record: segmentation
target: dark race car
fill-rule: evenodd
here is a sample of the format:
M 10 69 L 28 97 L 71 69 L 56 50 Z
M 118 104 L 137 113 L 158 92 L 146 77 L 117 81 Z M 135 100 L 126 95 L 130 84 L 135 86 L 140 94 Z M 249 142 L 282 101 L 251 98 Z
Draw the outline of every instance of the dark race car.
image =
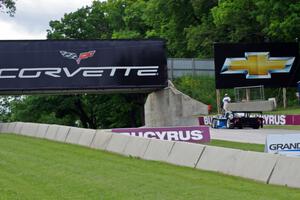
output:
M 261 117 L 262 113 L 260 112 L 253 112 L 249 111 L 245 112 L 240 112 L 234 111 L 236 112 L 228 112 L 226 113 L 222 116 L 215 118 L 212 119 L 212 125 L 211 123 L 212 128 L 227 128 L 231 129 L 235 128 L 239 128 L 241 129 L 245 127 L 250 127 L 256 129 L 262 128 L 263 126 L 263 118 Z

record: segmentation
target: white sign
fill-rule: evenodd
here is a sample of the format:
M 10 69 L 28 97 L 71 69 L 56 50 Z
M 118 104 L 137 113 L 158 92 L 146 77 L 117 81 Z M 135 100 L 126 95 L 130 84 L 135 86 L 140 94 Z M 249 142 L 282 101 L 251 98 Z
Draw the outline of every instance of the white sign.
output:
M 272 134 L 267 136 L 266 141 L 265 148 L 265 152 L 270 153 L 285 155 L 290 156 L 296 156 L 300 157 L 300 134 Z

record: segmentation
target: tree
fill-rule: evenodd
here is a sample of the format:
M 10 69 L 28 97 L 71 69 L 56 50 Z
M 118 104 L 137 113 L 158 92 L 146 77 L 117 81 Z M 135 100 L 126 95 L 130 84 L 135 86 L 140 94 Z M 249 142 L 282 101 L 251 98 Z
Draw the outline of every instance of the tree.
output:
M 295 41 L 300 35 L 300 4 L 298 0 L 233 0 L 211 1 L 209 5 L 212 7 L 201 6 L 201 3 L 209 0 L 194 0 L 194 9 L 198 18 L 201 22 L 195 25 L 191 24 L 186 30 L 188 44 L 187 48 L 191 51 L 195 52 L 198 57 L 213 57 L 213 42 L 259 42 L 276 41 L 280 42 L 289 41 Z M 210 11 L 206 12 L 207 7 Z
M 13 16 L 16 10 L 15 1 L 13 0 L 0 0 L 0 10 L 1 12 L 5 12 L 9 14 L 11 16 Z
M 187 43 L 185 34 L 185 29 L 191 25 L 197 23 L 198 19 L 195 17 L 191 1 L 189 0 L 149 0 L 147 3 L 147 8 L 144 13 L 144 17 L 146 24 L 150 27 L 146 35 L 148 38 L 155 37 L 159 37 L 163 38 L 167 40 L 167 45 L 168 53 L 170 57 L 189 57 L 193 56 L 193 53 L 187 49 Z
M 143 10 L 145 7 L 145 2 L 142 0 L 137 1 L 129 0 L 111 0 L 104 2 L 94 1 L 91 7 L 84 7 L 72 13 L 66 14 L 64 16 L 60 21 L 56 20 L 50 22 L 50 29 L 47 30 L 49 39 L 112 39 L 110 38 L 118 39 L 131 38 L 135 39 L 140 38 L 144 38 L 146 33 L 147 27 L 142 18 Z
M 197 24 L 191 24 L 186 28 L 185 28 L 187 44 L 187 49 L 193 53 L 194 57 L 200 57 L 205 58 L 207 57 L 212 58 L 212 47 L 216 37 L 217 32 L 216 27 L 213 21 L 213 18 L 211 14 L 211 9 L 218 5 L 218 0 L 193 0 L 192 3 L 195 18 L 197 19 Z
M 222 34 L 222 38 L 218 37 L 216 42 L 260 42 L 264 41 L 264 37 L 261 32 L 262 28 L 258 22 L 257 24 L 256 15 L 256 11 L 258 8 L 255 2 L 257 0 L 228 0 L 226 1 L 221 1 L 217 7 L 212 8 L 213 21 L 216 26 L 217 30 L 227 34 Z
M 108 15 L 110 19 L 114 25 L 111 28 L 113 29 L 113 33 L 112 38 L 115 39 L 138 39 L 145 38 L 146 34 L 146 32 L 149 28 L 145 22 L 144 17 L 144 12 L 146 8 L 146 2 L 143 0 L 139 0 L 135 1 L 131 0 L 123 1 L 125 0 L 117 1 L 108 1 L 112 4 L 108 4 L 109 8 Z M 119 16 L 118 20 L 114 20 L 117 19 L 118 14 Z M 115 6 L 116 3 L 119 6 Z M 119 11 L 116 10 L 117 7 Z M 121 24 L 122 25 L 117 25 L 117 24 Z
M 256 16 L 258 22 L 262 28 L 262 31 L 268 41 L 295 41 L 300 35 L 300 2 L 297 0 L 271 0 L 267 1 L 263 0 L 256 1 L 257 9 Z
M 112 33 L 110 27 L 109 23 L 105 15 L 105 2 L 94 1 L 92 7 L 84 7 L 79 9 L 75 12 L 70 13 L 65 15 L 60 21 L 56 20 L 49 23 L 51 29 L 47 30 L 47 38 L 50 39 L 109 39 Z
M 84 94 L 82 95 L 53 95 L 49 96 L 45 95 L 29 96 L 17 100 L 10 103 L 11 113 L 10 119 L 13 121 L 17 121 L 61 124 L 72 126 L 80 126 L 86 128 L 101 128 L 124 127 L 135 127 L 143 125 L 143 107 L 145 100 L 145 94 L 112 94 L 108 95 L 92 94 Z
M 57 104 L 57 101 L 53 100 L 56 98 L 53 96 L 40 96 L 36 95 L 38 96 L 22 96 L 22 98 L 17 99 L 11 102 L 10 101 L 11 116 L 12 117 L 10 117 L 12 121 L 35 122 L 39 123 L 60 124 L 68 125 L 72 126 L 76 124 L 75 123 L 76 119 L 72 116 L 64 117 L 57 117 L 54 108 L 61 105 L 61 103 Z

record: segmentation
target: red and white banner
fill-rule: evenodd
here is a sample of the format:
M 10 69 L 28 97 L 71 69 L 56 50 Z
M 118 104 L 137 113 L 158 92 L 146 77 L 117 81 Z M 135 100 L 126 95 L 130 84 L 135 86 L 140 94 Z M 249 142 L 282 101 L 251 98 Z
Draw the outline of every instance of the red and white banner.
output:
M 210 136 L 209 127 L 205 126 L 196 126 L 192 127 L 172 127 L 150 128 L 128 128 L 112 129 L 112 132 L 127 135 L 143 137 L 148 138 L 152 138 L 171 141 L 180 141 L 196 143 L 205 143 L 210 142 Z

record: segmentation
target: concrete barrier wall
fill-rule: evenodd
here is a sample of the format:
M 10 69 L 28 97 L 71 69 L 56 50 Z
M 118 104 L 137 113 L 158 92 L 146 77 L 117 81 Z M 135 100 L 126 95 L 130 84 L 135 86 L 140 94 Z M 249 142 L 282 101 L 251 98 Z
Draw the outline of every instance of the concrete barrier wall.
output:
M 123 154 L 126 146 L 129 140 L 132 136 L 124 135 L 113 134 L 106 148 L 106 150 L 112 152 L 116 153 Z
M 110 130 L 97 130 L 94 138 L 90 146 L 92 148 L 103 150 L 106 150 L 106 148 L 109 142 L 112 137 L 113 134 L 112 134 Z
M 54 140 L 61 142 L 65 142 L 68 134 L 71 128 L 72 127 L 65 126 L 61 126 L 61 125 L 57 127 L 55 138 Z
M 204 145 L 190 143 L 182 142 L 175 142 L 175 143 L 166 161 L 173 164 L 178 165 L 192 167 L 194 168 L 196 165 L 205 147 Z
M 12 133 L 19 134 L 21 133 L 21 130 L 23 126 L 25 123 L 21 122 L 16 122 L 15 129 L 14 127 L 14 132 Z
M 2 129 L 5 123 L 1 122 L 3 123 L 0 123 L 0 134 L 5 132 L 2 131 Z
M 66 141 L 67 143 L 76 144 L 89 147 L 91 145 L 92 141 L 93 140 L 95 136 L 96 130 L 92 129 L 88 129 L 78 128 L 72 127 L 69 131 L 68 135 L 67 136 Z
M 32 123 L 24 123 L 19 133 L 22 135 L 34 137 L 39 126 L 38 124 Z
M 50 125 L 46 124 L 39 124 L 37 130 L 35 134 L 36 137 L 41 138 L 45 138 L 45 136 Z
M 97 149 L 105 150 L 128 156 L 138 157 L 149 160 L 160 161 L 183 166 L 194 167 L 200 169 L 219 172 L 230 175 L 243 177 L 272 184 L 285 185 L 300 188 L 300 158 L 293 158 L 270 154 L 254 152 L 249 152 L 240 150 L 182 142 L 164 141 L 156 139 L 150 139 L 139 137 L 123 135 L 111 133 L 111 130 L 99 130 L 85 129 L 55 125 L 39 124 L 16 122 L 11 123 L 0 123 L 0 132 L 14 133 L 64 142 L 86 146 Z
M 1 132 L 4 133 L 9 133 L 8 130 L 9 123 L 2 123 L 1 126 Z
M 162 140 L 155 139 L 151 139 L 151 140 L 145 153 L 142 158 L 149 160 L 164 161 L 166 162 L 168 157 L 175 142 Z
M 260 181 L 266 183 L 267 183 L 269 179 L 273 169 L 276 163 L 279 156 L 277 155 L 262 153 L 258 152 L 242 151 L 240 153 L 234 169 L 232 175 L 238 176 L 251 179 Z
M 96 132 L 96 130 L 90 129 L 84 129 L 84 130 L 81 134 L 78 144 L 83 146 L 90 147 L 91 144 L 94 139 Z
M 265 111 L 271 111 L 275 109 L 275 105 L 273 101 L 248 101 L 244 102 L 239 102 L 229 103 L 228 106 L 228 110 L 232 111 L 236 111 L 240 112 L 245 111 L 256 111 L 260 112 Z
M 8 133 L 14 133 L 15 125 L 16 127 L 17 122 L 13 122 L 9 123 L 8 129 Z
M 278 155 L 268 154 L 256 152 L 252 152 L 232 149 L 219 147 L 207 146 L 204 151 L 196 167 L 197 168 L 212 171 L 220 172 L 226 174 L 252 179 L 260 181 L 267 183 L 270 176 L 278 158 Z
M 0 133 L 13 133 L 15 124 L 17 123 L 13 122 L 11 123 L 0 123 Z
M 233 175 L 233 170 L 239 157 L 239 154 L 241 154 L 241 150 L 231 149 L 218 147 L 210 146 L 206 146 L 206 147 L 201 157 L 201 158 L 197 164 L 196 167 L 197 168 L 205 170 L 214 171 L 223 173 Z
M 279 156 L 278 160 L 271 177 L 269 183 L 273 184 L 282 185 L 287 185 L 285 186 L 300 188 L 300 158 L 296 157 L 291 157 Z
M 123 153 L 124 155 L 129 156 L 135 157 L 142 158 L 142 157 L 145 153 L 151 140 L 147 138 L 138 137 L 134 136 L 131 136 L 128 141 Z
M 59 126 L 57 125 L 49 125 L 49 126 L 45 135 L 44 136 L 45 140 L 46 139 L 59 141 L 61 140 L 58 140 L 56 140 L 56 136 Z M 61 141 L 61 142 L 65 142 L 63 141 Z

